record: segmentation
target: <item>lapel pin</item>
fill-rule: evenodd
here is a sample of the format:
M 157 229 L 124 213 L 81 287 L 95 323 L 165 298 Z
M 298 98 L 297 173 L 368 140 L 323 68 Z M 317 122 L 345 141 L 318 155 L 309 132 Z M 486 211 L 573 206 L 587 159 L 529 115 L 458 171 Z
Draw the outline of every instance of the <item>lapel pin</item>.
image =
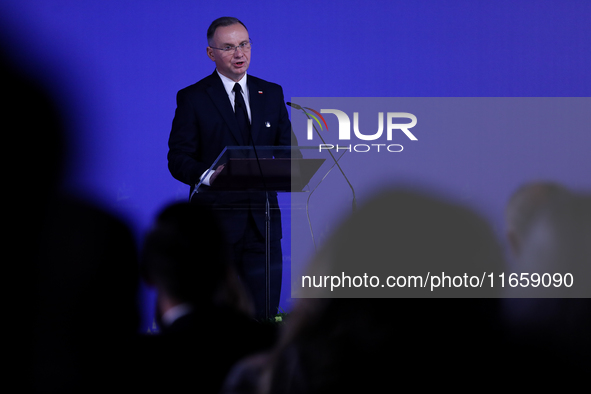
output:
M 269 128 L 270 126 L 271 128 L 271 126 L 269 122 L 265 122 L 265 126 Z
M 259 94 L 263 94 L 263 91 L 258 91 Z

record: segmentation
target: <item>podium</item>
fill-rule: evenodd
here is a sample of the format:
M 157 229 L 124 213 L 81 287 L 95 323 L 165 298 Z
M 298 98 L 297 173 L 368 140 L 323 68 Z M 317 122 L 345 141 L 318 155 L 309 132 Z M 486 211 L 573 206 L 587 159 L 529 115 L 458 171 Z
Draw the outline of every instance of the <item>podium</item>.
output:
M 221 192 L 229 196 L 236 195 L 248 195 L 248 193 L 264 193 L 264 203 L 253 208 L 264 210 L 265 224 L 265 318 L 269 318 L 270 296 L 270 248 L 271 226 L 271 210 L 280 208 L 271 206 L 269 202 L 269 193 L 312 193 L 335 166 L 346 151 L 342 150 L 335 155 L 327 149 L 321 149 L 317 146 L 226 146 L 208 170 L 215 171 L 219 166 L 224 166 L 210 186 L 204 185 L 202 180 L 196 185 L 190 197 L 191 201 L 198 195 L 202 197 L 209 197 Z M 236 210 L 253 209 L 252 205 L 235 204 L 221 208 L 227 210 Z M 214 210 L 220 207 L 212 206 Z

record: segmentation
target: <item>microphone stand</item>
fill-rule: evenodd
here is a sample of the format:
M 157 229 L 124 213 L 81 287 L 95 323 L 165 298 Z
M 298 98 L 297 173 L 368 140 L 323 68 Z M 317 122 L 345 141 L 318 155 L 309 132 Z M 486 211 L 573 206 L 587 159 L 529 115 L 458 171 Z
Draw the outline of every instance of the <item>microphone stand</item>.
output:
M 357 204 L 356 199 L 354 188 L 350 182 L 331 151 L 329 148 L 328 151 L 333 160 L 335 164 L 338 168 L 351 189 L 353 197 L 352 202 L 352 212 L 356 211 Z M 304 108 L 297 104 L 289 102 L 286 104 L 297 110 L 301 110 L 306 116 L 309 120 L 311 119 L 308 113 L 304 109 Z M 313 126 L 314 130 L 324 144 L 327 145 L 325 141 L 322 136 L 314 125 Z
M 271 234 L 270 225 L 270 205 L 268 195 L 268 190 L 258 154 L 252 135 L 251 129 L 249 127 L 249 134 L 250 140 L 259 170 L 265 193 L 265 319 L 269 319 L 270 297 L 270 258 L 271 254 L 270 241 Z

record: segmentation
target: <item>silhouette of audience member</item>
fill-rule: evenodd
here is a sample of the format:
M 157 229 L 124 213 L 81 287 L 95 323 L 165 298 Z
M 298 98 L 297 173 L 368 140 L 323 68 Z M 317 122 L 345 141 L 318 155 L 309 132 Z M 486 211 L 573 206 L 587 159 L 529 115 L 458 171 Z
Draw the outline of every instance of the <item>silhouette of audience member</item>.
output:
M 376 392 L 392 388 L 396 381 L 420 376 L 422 385 L 438 387 L 467 374 L 473 377 L 486 377 L 490 372 L 490 364 L 501 339 L 497 324 L 498 300 L 493 298 L 465 299 L 403 299 L 421 296 L 420 290 L 389 288 L 390 294 L 379 286 L 375 290 L 362 288 L 335 290 L 302 287 L 300 297 L 287 319 L 277 345 L 270 353 L 254 356 L 239 363 L 228 376 L 223 393 L 285 393 Z M 313 275 L 376 275 L 383 283 L 389 275 L 419 275 L 464 272 L 493 272 L 503 268 L 501 249 L 487 223 L 469 209 L 421 193 L 405 191 L 387 191 L 379 194 L 345 220 L 313 259 L 307 272 Z M 441 297 L 462 297 L 457 291 L 443 292 Z M 475 297 L 493 297 L 492 293 L 475 291 Z M 438 296 L 424 289 L 423 297 Z M 466 297 L 470 297 L 469 289 L 463 288 Z M 390 298 L 396 291 L 399 298 Z
M 217 311 L 221 307 L 228 308 L 233 307 L 247 315 L 252 315 L 252 306 L 240 283 L 235 280 L 235 273 L 225 257 L 218 226 L 210 210 L 203 206 L 192 207 L 184 203 L 177 203 L 167 207 L 159 214 L 155 225 L 146 237 L 142 255 L 142 275 L 145 281 L 157 290 L 157 317 L 166 319 L 160 322 L 164 331 L 168 330 L 174 319 L 167 319 L 165 314 L 176 315 L 171 310 L 180 305 L 180 309 L 187 310 L 197 308 Z
M 129 377 L 135 362 L 133 345 L 136 338 L 139 323 L 137 296 L 139 275 L 135 242 L 127 226 L 111 215 L 86 203 L 63 198 L 53 204 L 44 225 L 37 264 L 39 307 L 36 325 L 37 329 L 37 341 L 36 388 L 38 392 L 104 392 L 114 387 L 131 388 Z
M 526 273 L 531 280 L 533 273 L 540 275 L 549 274 L 548 279 L 559 273 L 564 279 L 568 273 L 573 280 L 572 286 L 555 286 L 553 278 L 550 286 L 539 285 L 535 286 L 508 288 L 508 296 L 517 297 L 505 300 L 505 316 L 515 342 L 524 348 L 535 348 L 542 349 L 576 370 L 591 367 L 591 299 L 591 200 L 589 196 L 567 191 L 562 187 L 536 184 L 529 184 L 517 191 L 521 196 L 522 202 L 512 207 L 513 214 L 509 217 L 528 216 L 528 224 L 520 234 L 519 246 L 514 265 L 514 273 Z M 545 362 L 556 363 L 547 357 L 542 357 Z
M 149 371 L 145 378 L 152 391 L 194 388 L 204 392 L 218 392 L 225 376 L 232 365 L 244 356 L 270 347 L 275 341 L 274 327 L 257 322 L 253 317 L 254 308 L 235 271 L 224 254 L 222 234 L 210 210 L 198 204 L 176 203 L 167 207 L 159 214 L 154 227 L 146 237 L 142 253 L 142 276 L 157 292 L 157 316 L 162 334 L 146 337 L 145 348 L 146 355 L 156 359 L 155 371 Z
M 0 65 L 4 100 L 0 110 L 5 126 L 6 146 L 16 151 L 6 156 L 14 163 L 4 179 L 10 190 L 6 193 L 5 206 L 11 211 L 5 220 L 8 231 L 6 255 L 13 259 L 7 278 L 11 278 L 17 307 L 16 314 L 6 311 L 5 315 L 18 324 L 27 350 L 19 348 L 21 355 L 27 359 L 22 364 L 18 358 L 11 360 L 30 376 L 17 381 L 16 390 L 24 392 L 55 393 L 103 392 L 115 386 L 123 387 L 132 355 L 130 346 L 138 328 L 136 293 L 139 276 L 135 243 L 127 226 L 115 217 L 92 205 L 64 194 L 61 185 L 67 150 L 63 116 L 54 98 L 43 85 L 41 77 L 19 73 L 3 51 Z

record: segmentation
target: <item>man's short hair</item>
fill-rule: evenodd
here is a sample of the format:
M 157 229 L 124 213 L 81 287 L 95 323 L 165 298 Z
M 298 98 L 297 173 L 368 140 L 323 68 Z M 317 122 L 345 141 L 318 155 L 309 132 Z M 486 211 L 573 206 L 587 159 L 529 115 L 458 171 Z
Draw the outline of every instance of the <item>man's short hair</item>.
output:
M 207 38 L 208 44 L 210 44 L 216 31 L 218 27 L 222 27 L 229 26 L 236 24 L 241 24 L 247 30 L 246 26 L 238 19 L 234 17 L 220 17 L 212 22 L 207 31 Z
M 168 206 L 158 215 L 154 227 L 145 237 L 141 258 L 141 274 L 147 282 L 166 292 L 175 299 L 194 304 L 201 301 L 210 299 L 225 278 L 227 262 L 222 240 L 223 236 L 216 217 L 210 207 L 194 203 L 184 202 L 178 202 Z

